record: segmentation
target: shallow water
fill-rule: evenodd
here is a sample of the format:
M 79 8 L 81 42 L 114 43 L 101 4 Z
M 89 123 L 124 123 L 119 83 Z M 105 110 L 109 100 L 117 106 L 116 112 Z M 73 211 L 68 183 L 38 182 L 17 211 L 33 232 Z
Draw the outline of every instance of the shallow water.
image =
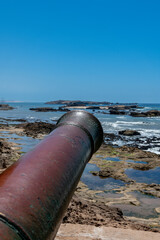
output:
M 108 158 L 103 158 L 103 160 L 113 161 L 117 162 L 122 161 L 118 158 L 112 157 L 106 157 Z
M 99 196 L 105 198 L 120 198 L 124 196 L 124 195 L 119 193 L 115 190 L 106 190 L 100 193 L 97 193 L 96 196 Z
M 1 131 L 0 134 L 3 134 L 1 135 L 0 136 L 0 138 L 5 138 L 10 142 L 14 142 L 21 148 L 20 152 L 25 153 L 32 150 L 40 141 L 40 139 L 36 139 L 31 137 L 24 136 L 20 136 L 14 133 L 10 133 L 7 131 Z
M 148 163 L 144 161 L 140 161 L 130 160 L 126 160 L 126 162 L 131 163 L 137 163 L 146 164 Z
M 133 191 L 135 192 L 131 192 L 130 195 L 131 195 L 137 199 L 140 203 L 140 205 L 138 206 L 133 205 L 129 204 L 115 204 L 112 206 L 118 207 L 120 208 L 125 216 L 131 216 L 141 218 L 146 218 L 146 219 L 159 217 L 160 215 L 160 214 L 155 211 L 155 208 L 160 207 L 160 200 L 159 198 L 144 194 L 141 193 L 137 191 Z
M 118 188 L 125 185 L 125 183 L 120 180 L 116 180 L 112 178 L 103 178 L 103 179 L 98 176 L 95 176 L 89 172 L 92 171 L 99 171 L 99 168 L 94 164 L 87 163 L 86 167 L 81 178 L 81 181 L 85 183 L 89 188 L 89 189 L 96 190 L 109 190 Z
M 160 184 L 160 167 L 156 167 L 156 168 L 149 170 L 144 171 L 132 169 L 127 169 L 125 170 L 125 174 L 130 178 L 140 183 L 145 183 L 149 184 L 153 183 Z

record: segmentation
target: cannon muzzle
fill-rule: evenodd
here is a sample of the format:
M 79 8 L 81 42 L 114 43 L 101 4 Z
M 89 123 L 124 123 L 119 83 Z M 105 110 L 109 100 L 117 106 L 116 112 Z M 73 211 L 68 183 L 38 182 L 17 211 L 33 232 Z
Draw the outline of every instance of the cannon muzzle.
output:
M 85 167 L 92 155 L 101 145 L 103 138 L 103 131 L 100 122 L 90 113 L 83 111 L 72 111 L 63 115 L 58 121 L 55 129 L 31 151 L 22 156 L 20 159 L 0 175 L 0 240 L 49 240 L 54 239 L 65 212 Z

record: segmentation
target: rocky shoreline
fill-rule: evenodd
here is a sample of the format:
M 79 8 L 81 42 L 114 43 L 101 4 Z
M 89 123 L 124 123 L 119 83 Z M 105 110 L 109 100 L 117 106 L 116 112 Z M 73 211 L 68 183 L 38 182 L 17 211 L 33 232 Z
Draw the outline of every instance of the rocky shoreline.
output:
M 143 112 L 140 112 L 140 109 L 144 108 L 137 105 L 139 104 L 115 104 L 109 102 L 103 101 L 105 102 L 86 101 L 82 101 L 78 100 L 77 101 L 65 100 L 57 100 L 59 101 L 54 101 L 46 102 L 46 104 L 51 104 L 56 105 L 56 104 L 60 105 L 64 105 L 58 109 L 60 112 L 63 108 L 63 111 L 69 111 L 69 109 L 84 109 L 91 110 L 98 113 L 104 114 L 123 115 L 128 115 L 134 117 L 155 117 L 160 116 L 160 111 L 156 110 L 152 110 Z M 56 111 L 56 109 L 48 109 L 48 111 Z M 42 110 L 35 109 L 33 110 L 37 111 L 43 111 Z M 135 110 L 137 109 L 138 111 Z
M 45 103 L 48 104 L 59 105 L 74 106 L 82 106 L 93 105 L 97 105 L 104 104 L 102 105 L 110 104 L 112 103 L 105 101 L 100 102 L 94 101 L 89 101 L 73 100 L 57 100 L 55 101 L 50 101 Z
M 15 109 L 7 104 L 0 104 L 0 110 L 10 110 Z
M 126 175 L 126 169 L 131 169 L 141 171 L 145 171 L 152 170 L 160 166 L 160 155 L 144 151 L 145 150 L 139 148 L 136 138 L 132 146 L 127 146 L 118 147 L 111 144 L 116 137 L 136 137 L 138 133 L 133 131 L 127 130 L 116 135 L 106 133 L 104 136 L 104 142 L 100 149 L 91 159 L 90 164 L 96 165 L 100 170 L 95 171 L 91 171 L 91 174 L 96 177 L 104 179 L 115 179 L 115 181 L 120 181 L 124 183 L 122 186 L 113 188 L 112 190 L 105 193 L 102 191 L 92 190 L 84 183 L 80 182 L 63 221 L 65 223 L 71 223 L 90 224 L 96 226 L 110 226 L 145 230 L 152 231 L 160 231 L 160 216 L 158 215 L 160 212 L 160 206 L 155 208 L 154 210 L 158 217 L 143 218 L 127 216 L 122 213 L 124 206 L 131 208 L 138 208 L 140 201 L 136 194 L 138 193 L 144 196 L 152 196 L 155 201 L 160 198 L 160 184 L 152 183 L 150 184 L 138 182 Z M 21 119 L 19 124 L 8 124 L 8 122 L 3 119 L 4 123 L 0 125 L 0 172 L 2 172 L 22 155 L 21 146 L 15 143 L 15 139 L 5 138 L 5 134 L 7 133 L 11 135 L 16 134 L 20 138 L 24 136 L 31 137 L 37 139 L 42 139 L 45 135 L 50 133 L 55 127 L 55 124 L 52 124 L 44 122 L 39 122 L 29 123 L 22 119 Z M 16 118 L 11 120 L 14 122 L 14 120 L 18 122 Z M 122 206 L 122 211 L 120 210 Z
M 156 110 L 145 111 L 141 112 L 140 111 L 143 107 L 138 106 L 138 104 L 114 104 L 109 102 L 103 101 L 104 102 L 88 101 L 84 101 L 76 100 L 78 101 L 64 100 L 60 100 L 56 101 L 53 101 L 47 102 L 44 104 L 57 105 L 63 105 L 57 108 L 45 107 L 30 108 L 29 110 L 37 112 L 67 112 L 71 109 L 91 110 L 96 113 L 106 114 L 117 115 L 127 115 L 133 117 L 159 117 L 160 115 L 160 111 Z M 0 104 L 0 110 L 12 110 L 15 109 L 7 104 Z

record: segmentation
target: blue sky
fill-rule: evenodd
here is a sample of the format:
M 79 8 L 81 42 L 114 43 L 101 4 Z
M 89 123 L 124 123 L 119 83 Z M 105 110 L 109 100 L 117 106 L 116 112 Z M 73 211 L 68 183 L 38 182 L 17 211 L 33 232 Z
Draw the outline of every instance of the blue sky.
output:
M 0 2 L 0 80 L 1 84 L 0 91 L 0 98 L 4 100 L 35 101 L 44 101 L 60 99 L 72 99 L 120 102 L 142 102 L 160 103 L 160 0 L 154 0 L 67 0 L 51 0 L 39 1 L 34 0 L 30 1 L 5 0 Z

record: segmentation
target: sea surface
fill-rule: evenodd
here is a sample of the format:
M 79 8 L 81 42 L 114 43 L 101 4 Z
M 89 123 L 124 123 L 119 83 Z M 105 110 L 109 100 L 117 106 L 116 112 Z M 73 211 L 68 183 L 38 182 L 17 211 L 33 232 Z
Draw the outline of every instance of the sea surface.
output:
M 141 144 L 145 146 L 145 138 L 151 138 L 155 138 L 152 142 L 147 150 L 148 151 L 160 154 L 160 142 L 156 138 L 160 138 L 160 117 L 133 117 L 125 115 L 116 115 L 97 113 L 90 110 L 90 112 L 94 114 L 100 121 L 103 127 L 104 133 L 111 133 L 118 134 L 118 131 L 128 129 L 135 130 L 139 131 L 141 135 L 138 140 L 143 140 Z M 10 103 L 8 104 L 16 108 L 14 110 L 4 111 L 0 111 L 0 118 L 6 118 L 10 120 L 8 123 L 12 123 L 12 119 L 25 119 L 29 122 L 40 121 L 44 121 L 54 123 L 65 113 L 61 112 L 37 112 L 29 110 L 29 108 L 44 107 L 48 107 L 57 108 L 62 105 L 51 105 L 43 103 L 35 103 L 29 102 L 31 103 Z M 136 111 L 160 110 L 160 104 L 151 104 L 137 104 L 143 109 L 136 109 Z M 111 143 L 117 146 L 121 146 L 127 143 L 131 145 L 134 140 L 132 142 L 132 138 L 126 138 L 120 140 L 116 140 Z M 4 123 L 2 119 L 0 119 L 0 123 Z

